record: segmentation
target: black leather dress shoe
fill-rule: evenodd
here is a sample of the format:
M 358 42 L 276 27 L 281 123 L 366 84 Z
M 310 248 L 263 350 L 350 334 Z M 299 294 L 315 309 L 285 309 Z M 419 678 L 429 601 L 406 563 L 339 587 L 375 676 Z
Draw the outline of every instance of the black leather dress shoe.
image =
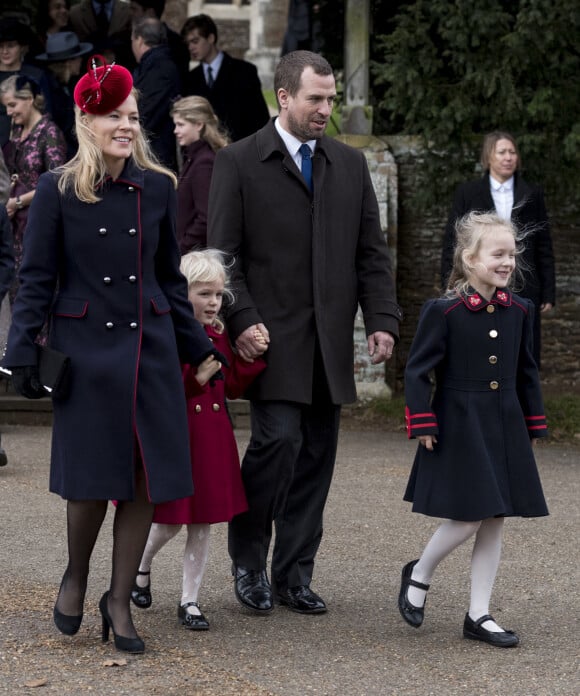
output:
M 178 606 L 177 615 L 182 625 L 191 630 L 209 630 L 209 623 L 203 614 L 204 613 L 196 614 L 187 613 L 187 607 L 192 606 L 199 608 L 199 604 L 196 602 L 189 602 L 184 605 L 179 604 Z
M 471 618 L 467 612 L 465 617 L 463 629 L 463 636 L 469 639 L 482 641 L 496 647 L 513 647 L 519 644 L 519 637 L 512 631 L 493 632 L 483 628 L 481 624 L 489 620 L 495 621 L 491 615 L 485 615 L 474 621 Z
M 235 595 L 238 601 L 246 608 L 258 614 L 267 614 L 273 611 L 274 607 L 273 598 L 271 587 L 265 570 L 251 570 L 240 566 L 236 566 L 233 571 L 234 577 L 234 585 Z
M 308 585 L 300 585 L 278 592 L 278 599 L 281 604 L 288 607 L 292 611 L 304 614 L 318 614 L 325 613 L 327 609 L 326 605 L 322 598 L 312 591 Z
M 417 559 L 408 563 L 403 567 L 401 583 L 398 601 L 399 610 L 404 620 L 410 625 L 417 628 L 423 623 L 424 615 L 424 603 L 422 607 L 417 607 L 410 603 L 407 596 L 408 587 L 413 586 L 428 592 L 430 585 L 429 585 L 412 580 L 411 576 L 414 567 L 418 560 Z

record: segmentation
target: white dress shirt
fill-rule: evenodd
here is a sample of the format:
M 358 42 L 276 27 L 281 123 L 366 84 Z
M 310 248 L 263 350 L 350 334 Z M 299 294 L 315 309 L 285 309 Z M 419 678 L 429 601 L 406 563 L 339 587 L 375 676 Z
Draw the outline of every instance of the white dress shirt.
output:
M 490 175 L 490 181 L 491 193 L 498 216 L 503 219 L 507 220 L 511 219 L 511 215 L 513 207 L 514 197 L 514 176 L 502 183 L 497 181 L 494 177 Z
M 207 84 L 208 82 L 208 68 L 211 67 L 213 80 L 215 84 L 217 77 L 223 61 L 223 52 L 220 51 L 214 60 L 208 64 L 203 62 L 203 66 L 204 76 Z
M 288 151 L 300 171 L 301 171 L 302 160 L 302 156 L 299 151 L 299 149 L 303 143 L 287 131 L 280 125 L 279 118 L 276 118 L 274 124 L 277 131 L 283 140 Z M 314 153 L 317 140 L 311 140 L 306 143 L 310 148 L 313 154 Z

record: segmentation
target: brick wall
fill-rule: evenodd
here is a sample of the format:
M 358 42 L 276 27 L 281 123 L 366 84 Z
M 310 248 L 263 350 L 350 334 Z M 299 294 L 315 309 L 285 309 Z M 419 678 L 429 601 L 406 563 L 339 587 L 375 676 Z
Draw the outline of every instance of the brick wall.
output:
M 414 139 L 406 137 L 382 137 L 392 150 L 398 170 L 397 294 L 406 316 L 401 328 L 401 341 L 396 352 L 395 375 L 387 378 L 396 392 L 401 390 L 406 357 L 414 334 L 420 308 L 424 301 L 439 293 L 439 268 L 442 237 L 450 201 L 442 202 L 441 206 L 421 215 L 414 210 L 411 200 L 421 162 L 421 154 Z M 580 206 L 578 201 L 566 210 L 550 210 L 550 201 L 547 201 L 551 221 L 557 273 L 557 306 L 543 321 L 542 380 L 546 391 L 580 391 Z

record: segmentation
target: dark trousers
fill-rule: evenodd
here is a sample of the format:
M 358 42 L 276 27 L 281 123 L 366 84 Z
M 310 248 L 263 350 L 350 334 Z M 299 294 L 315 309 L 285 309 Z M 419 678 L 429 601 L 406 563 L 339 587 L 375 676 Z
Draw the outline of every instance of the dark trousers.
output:
M 274 521 L 276 531 L 271 577 L 273 586 L 280 590 L 298 585 L 309 585 L 313 574 L 314 560 L 323 532 L 323 512 L 331 482 L 336 454 L 341 407 L 331 403 L 325 384 L 314 389 L 312 405 L 275 401 L 251 402 L 252 436 L 242 463 L 242 475 L 249 507 L 248 512 L 236 516 L 229 525 L 229 552 L 234 565 L 256 570 L 265 570 Z

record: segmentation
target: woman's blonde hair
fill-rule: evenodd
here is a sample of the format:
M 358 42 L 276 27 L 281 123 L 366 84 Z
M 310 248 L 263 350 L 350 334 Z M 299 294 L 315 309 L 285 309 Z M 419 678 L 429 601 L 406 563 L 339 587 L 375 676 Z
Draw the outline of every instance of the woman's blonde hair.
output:
M 36 82 L 21 75 L 12 75 L 0 83 L 0 98 L 8 94 L 13 93 L 15 98 L 23 100 L 31 98 L 33 107 L 40 113 L 44 113 L 45 107 L 45 97 L 40 93 L 40 89 Z
M 517 228 L 511 221 L 500 218 L 497 214 L 473 211 L 458 219 L 455 226 L 456 238 L 452 270 L 448 282 L 447 295 L 454 295 L 458 292 L 463 293 L 468 292 L 470 285 L 469 279 L 471 272 L 466 260 L 478 254 L 481 247 L 482 241 L 486 234 L 500 230 L 512 235 L 516 244 L 516 268 L 510 279 L 509 286 L 513 289 L 521 284 L 522 272 L 524 270 L 518 257 L 523 250 L 522 243 L 526 233 L 519 233 Z
M 96 192 L 107 176 L 106 165 L 102 150 L 95 140 L 94 133 L 91 125 L 97 116 L 84 113 L 75 105 L 75 127 L 78 143 L 78 150 L 74 157 L 61 167 L 55 170 L 60 176 L 58 184 L 59 191 L 63 194 L 72 189 L 77 198 L 83 202 L 90 203 L 97 203 L 100 199 Z M 143 132 L 140 128 L 133 139 L 132 159 L 140 170 L 151 170 L 168 176 L 177 188 L 177 179 L 174 173 L 160 164 L 152 152 Z M 130 93 L 137 101 L 139 96 L 137 91 L 134 87 Z
M 184 120 L 194 124 L 202 124 L 202 128 L 200 132 L 201 139 L 205 140 L 215 152 L 229 144 L 230 140 L 221 125 L 208 100 L 203 97 L 197 96 L 189 96 L 177 100 L 173 105 L 170 113 L 172 118 L 176 116 Z
M 220 250 L 209 248 L 210 249 L 190 251 L 181 257 L 180 269 L 187 281 L 188 287 L 196 283 L 211 283 L 221 280 L 224 284 L 224 300 L 231 304 L 234 300 L 234 295 L 230 288 L 230 280 L 229 269 L 224 260 L 225 256 Z M 223 323 L 218 319 L 216 325 L 219 331 L 223 331 L 224 327 Z

